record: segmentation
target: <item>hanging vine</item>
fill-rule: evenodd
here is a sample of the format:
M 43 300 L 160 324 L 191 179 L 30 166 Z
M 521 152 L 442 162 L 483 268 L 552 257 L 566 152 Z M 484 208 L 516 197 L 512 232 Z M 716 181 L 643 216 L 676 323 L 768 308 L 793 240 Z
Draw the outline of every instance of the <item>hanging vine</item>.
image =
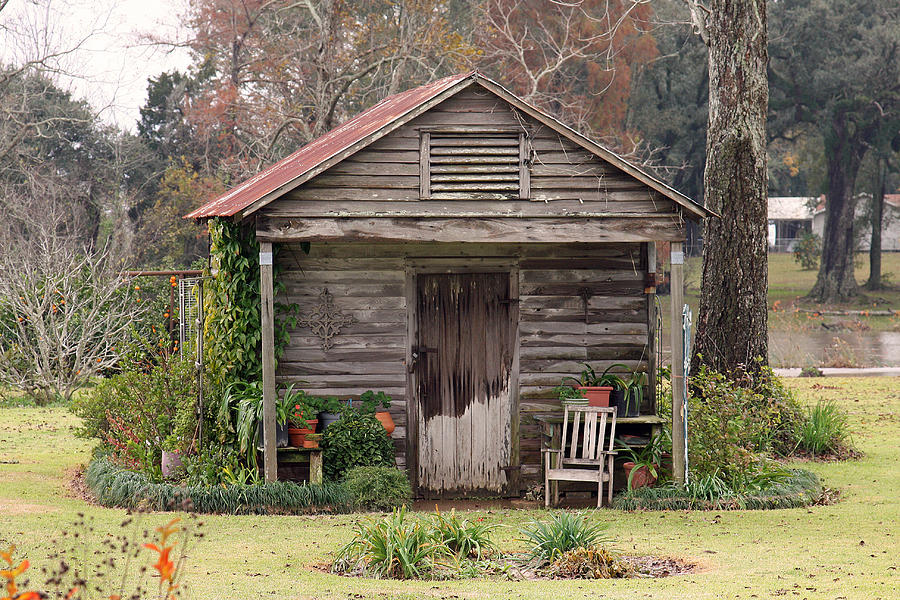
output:
M 204 307 L 205 311 L 204 335 L 205 339 L 204 360 L 213 398 L 210 404 L 215 410 L 206 417 L 215 423 L 216 437 L 221 445 L 233 444 L 237 406 L 232 406 L 232 395 L 227 392 L 236 384 L 259 382 L 262 376 L 259 245 L 252 230 L 226 219 L 211 219 L 209 223 L 210 245 L 210 261 L 205 277 Z M 275 357 L 277 361 L 290 339 L 289 331 L 296 323 L 299 304 L 275 303 Z M 274 269 L 274 293 L 276 297 L 284 287 L 277 277 L 280 268 L 276 265 Z

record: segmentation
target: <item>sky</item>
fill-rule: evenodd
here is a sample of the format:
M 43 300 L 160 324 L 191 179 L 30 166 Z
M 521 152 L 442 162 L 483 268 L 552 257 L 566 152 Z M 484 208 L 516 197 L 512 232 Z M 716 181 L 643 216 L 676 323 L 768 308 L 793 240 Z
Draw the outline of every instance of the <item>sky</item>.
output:
M 185 31 L 180 25 L 181 16 L 187 12 L 187 0 L 10 0 L 9 5 L 0 12 L 0 62 L 15 63 L 48 51 L 75 49 L 60 58 L 57 64 L 59 85 L 71 91 L 75 97 L 87 100 L 97 110 L 104 121 L 134 132 L 140 109 L 146 99 L 147 78 L 168 70 L 185 69 L 190 63 L 190 55 L 186 49 L 153 42 L 151 38 L 174 42 L 185 39 Z

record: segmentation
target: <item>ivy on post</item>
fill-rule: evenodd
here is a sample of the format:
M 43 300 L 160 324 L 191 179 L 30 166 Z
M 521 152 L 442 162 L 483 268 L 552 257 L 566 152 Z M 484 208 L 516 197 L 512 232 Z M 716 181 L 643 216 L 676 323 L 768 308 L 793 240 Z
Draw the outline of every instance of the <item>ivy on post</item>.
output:
M 260 275 L 260 289 L 263 401 L 263 439 L 265 480 L 268 482 L 277 480 L 277 466 L 275 398 L 276 394 L 275 379 L 275 360 L 273 260 L 272 242 L 261 242 L 259 255 Z

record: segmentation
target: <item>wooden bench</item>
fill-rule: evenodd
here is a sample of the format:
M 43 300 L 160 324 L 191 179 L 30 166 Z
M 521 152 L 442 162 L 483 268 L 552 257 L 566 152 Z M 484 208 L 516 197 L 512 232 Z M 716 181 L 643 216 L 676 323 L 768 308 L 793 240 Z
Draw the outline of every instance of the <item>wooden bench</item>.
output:
M 308 480 L 310 483 L 321 484 L 323 481 L 323 469 L 322 448 L 316 448 L 282 447 L 277 449 L 277 462 L 278 466 L 284 469 L 293 471 L 305 464 L 309 464 L 309 473 Z M 295 480 L 295 477 L 283 477 L 279 473 L 279 479 Z M 259 464 L 262 465 L 262 453 L 258 453 Z

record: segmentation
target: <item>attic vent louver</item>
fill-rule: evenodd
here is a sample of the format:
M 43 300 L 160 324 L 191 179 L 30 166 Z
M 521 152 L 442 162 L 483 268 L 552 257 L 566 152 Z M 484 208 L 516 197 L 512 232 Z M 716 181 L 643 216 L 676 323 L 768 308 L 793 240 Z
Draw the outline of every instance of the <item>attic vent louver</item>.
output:
M 517 132 L 498 132 L 446 133 L 436 132 L 423 132 L 420 147 L 421 168 L 420 173 L 420 194 L 423 199 L 450 200 L 487 200 L 530 199 L 529 152 L 525 134 Z

